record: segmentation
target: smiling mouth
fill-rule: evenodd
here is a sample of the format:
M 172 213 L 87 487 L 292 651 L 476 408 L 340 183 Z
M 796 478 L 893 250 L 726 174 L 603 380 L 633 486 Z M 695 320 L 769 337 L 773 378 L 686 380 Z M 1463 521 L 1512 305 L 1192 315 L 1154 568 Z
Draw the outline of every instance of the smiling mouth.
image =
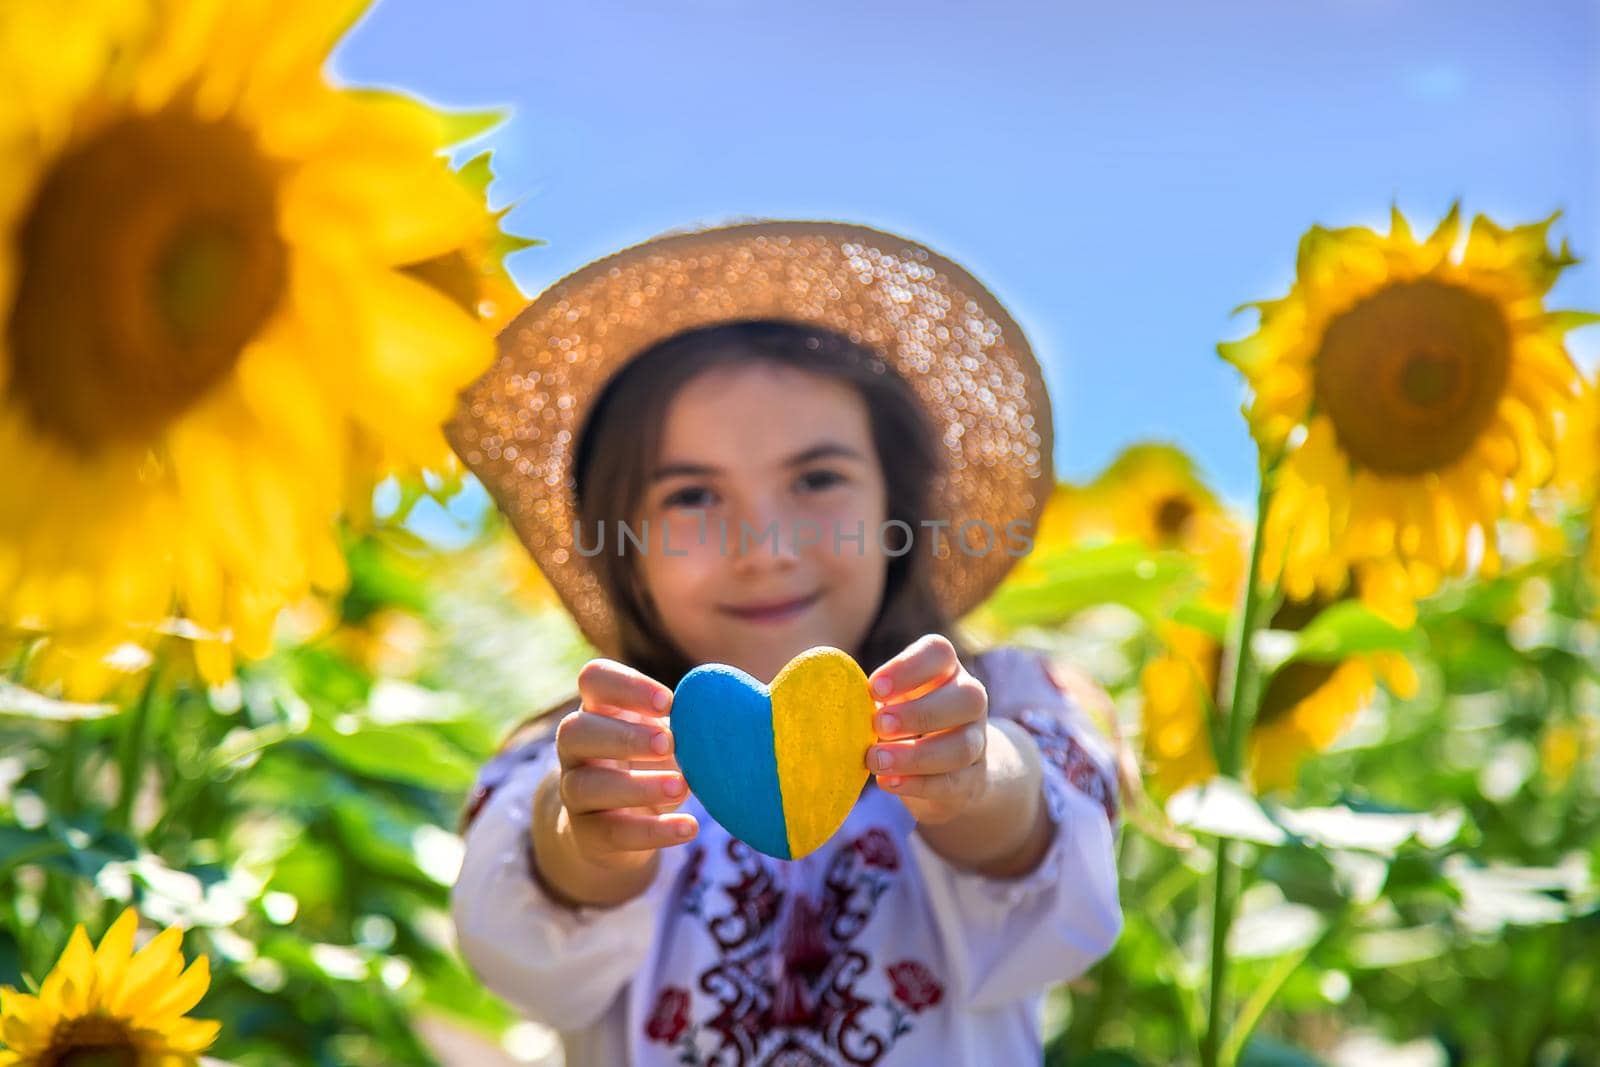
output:
M 820 598 L 821 592 L 804 597 L 776 603 L 738 607 L 726 606 L 721 609 L 731 615 L 744 621 L 759 622 L 781 622 L 795 617 Z

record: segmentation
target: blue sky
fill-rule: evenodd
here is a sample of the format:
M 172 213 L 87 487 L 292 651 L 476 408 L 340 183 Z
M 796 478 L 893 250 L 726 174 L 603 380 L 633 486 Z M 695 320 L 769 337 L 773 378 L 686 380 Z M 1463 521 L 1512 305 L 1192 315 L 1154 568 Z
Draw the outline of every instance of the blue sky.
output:
M 925 0 L 632 0 L 381 0 L 336 50 L 332 71 L 346 83 L 401 88 L 447 107 L 513 106 L 515 116 L 483 142 L 494 151 L 494 205 L 515 204 L 507 228 L 548 242 L 510 258 L 511 273 L 530 295 L 589 260 L 671 228 L 749 216 L 850 218 L 920 239 L 972 269 L 1009 305 L 1044 360 L 1057 423 L 1057 473 L 1074 481 L 1089 478 L 1129 442 L 1170 439 L 1192 452 L 1217 489 L 1240 504 L 1253 498 L 1254 453 L 1237 410 L 1244 396 L 1237 375 L 1215 355 L 1215 342 L 1249 333 L 1254 317 L 1229 310 L 1288 289 L 1299 235 L 1311 224 L 1386 226 L 1391 201 L 1428 229 L 1455 199 L 1508 225 L 1564 211 L 1554 230 L 1585 260 L 1556 287 L 1553 305 L 1600 308 L 1600 10 L 1595 0 L 1207 0 L 1137 0 L 1124 4 Z M 1574 351 L 1587 366 L 1600 359 L 1600 327 L 1572 334 Z

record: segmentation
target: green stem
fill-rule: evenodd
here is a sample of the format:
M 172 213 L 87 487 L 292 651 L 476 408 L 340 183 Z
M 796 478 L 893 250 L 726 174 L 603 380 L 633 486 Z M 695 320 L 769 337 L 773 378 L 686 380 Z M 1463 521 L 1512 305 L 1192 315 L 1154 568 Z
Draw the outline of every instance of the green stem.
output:
M 118 757 L 119 769 L 119 794 L 117 803 L 109 819 L 110 826 L 115 829 L 125 831 L 131 827 L 132 811 L 143 774 L 146 737 L 151 709 L 159 684 L 160 664 L 159 658 L 151 667 L 146 683 L 122 734 Z
M 1214 880 L 1214 893 L 1211 910 L 1210 981 L 1206 1028 L 1202 1038 L 1200 1057 L 1203 1067 L 1221 1067 L 1221 1043 L 1228 962 L 1226 947 L 1233 911 L 1233 869 L 1228 847 L 1231 840 L 1220 836 L 1216 841 Z
M 1270 504 L 1276 461 L 1262 457 L 1249 565 L 1243 592 L 1243 602 L 1228 657 L 1222 689 L 1222 704 L 1227 710 L 1223 744 L 1216 754 L 1219 771 L 1226 777 L 1241 778 L 1248 730 L 1255 714 L 1257 666 L 1251 649 L 1262 599 L 1258 588 L 1263 546 L 1264 527 Z M 1239 893 L 1229 838 L 1218 837 L 1215 853 L 1214 890 L 1211 913 L 1210 982 L 1206 1029 L 1199 1050 L 1202 1067 L 1231 1067 L 1234 1057 L 1222 1046 L 1228 974 L 1227 942 Z
M 1236 1062 L 1250 1036 L 1278 993 L 1293 975 L 1332 935 L 1342 925 L 1342 918 L 1332 917 L 1323 931 L 1299 952 L 1293 952 L 1281 957 L 1243 1005 L 1223 1048 L 1223 1061 L 1229 1063 Z
M 1224 750 L 1219 754 L 1219 767 L 1226 776 L 1239 777 L 1246 760 L 1246 739 L 1255 716 L 1255 685 L 1257 678 L 1257 665 L 1251 650 L 1254 634 L 1259 627 L 1259 613 L 1265 599 L 1260 595 L 1259 582 L 1265 520 L 1271 500 L 1274 465 L 1262 467 L 1248 572 L 1243 596 L 1244 600 L 1233 642 L 1225 686 L 1222 690 L 1223 704 L 1228 713 Z

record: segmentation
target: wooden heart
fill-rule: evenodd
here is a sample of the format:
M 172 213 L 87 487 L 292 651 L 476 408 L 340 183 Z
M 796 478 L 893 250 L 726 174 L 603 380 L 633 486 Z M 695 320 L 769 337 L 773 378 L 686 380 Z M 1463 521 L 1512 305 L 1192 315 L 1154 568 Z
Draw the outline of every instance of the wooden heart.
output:
M 871 720 L 876 707 L 865 674 L 848 653 L 824 645 L 800 653 L 779 671 L 770 688 L 738 668 L 716 662 L 689 670 L 676 687 L 670 715 L 677 761 L 691 790 L 714 820 L 738 838 L 762 852 L 783 859 L 797 859 L 820 847 L 843 824 L 867 779 L 866 752 L 876 739 Z

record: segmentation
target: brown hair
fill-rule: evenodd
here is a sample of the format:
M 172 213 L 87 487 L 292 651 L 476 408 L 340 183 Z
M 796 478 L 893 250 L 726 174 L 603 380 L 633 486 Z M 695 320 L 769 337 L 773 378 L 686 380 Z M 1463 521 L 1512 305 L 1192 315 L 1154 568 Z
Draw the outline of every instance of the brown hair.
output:
M 942 469 L 943 453 L 937 431 L 909 384 L 873 350 L 825 328 L 779 320 L 751 319 L 691 329 L 661 341 L 639 354 L 605 385 L 584 422 L 574 456 L 574 486 L 580 530 L 600 530 L 603 523 L 632 519 L 639 509 L 672 397 L 691 379 L 715 367 L 762 362 L 797 369 L 850 384 L 865 401 L 886 486 L 886 519 L 903 521 L 911 531 L 911 549 L 889 559 L 882 605 L 859 649 L 851 650 L 868 674 L 926 633 L 942 633 L 952 641 L 963 664 L 972 667 L 972 651 L 959 639 L 931 584 L 932 558 L 922 520 L 929 517 L 931 482 Z M 672 688 L 693 665 L 675 645 L 649 600 L 633 554 L 602 552 L 592 558 L 615 614 L 620 644 L 619 659 Z M 531 726 L 580 706 L 574 696 L 521 722 L 501 747 L 503 752 Z

